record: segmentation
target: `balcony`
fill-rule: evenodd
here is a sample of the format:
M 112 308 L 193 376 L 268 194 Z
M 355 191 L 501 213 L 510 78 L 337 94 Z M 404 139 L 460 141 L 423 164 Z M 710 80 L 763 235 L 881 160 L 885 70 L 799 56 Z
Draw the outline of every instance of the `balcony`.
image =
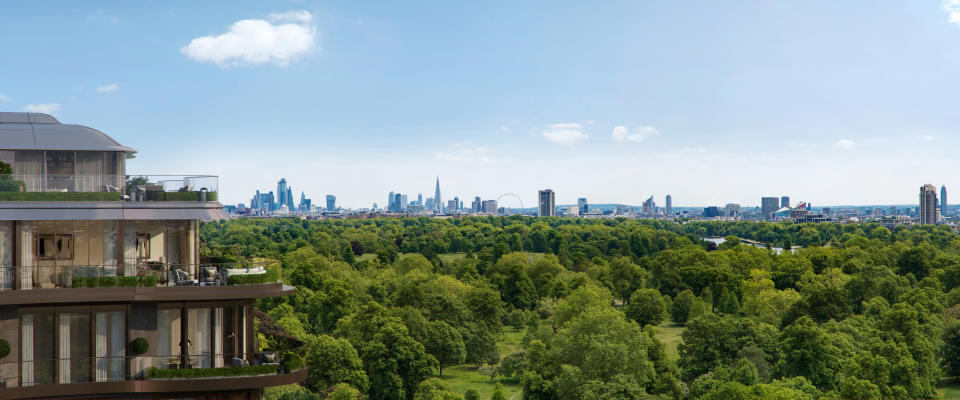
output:
M 275 261 L 244 264 L 167 264 L 148 262 L 133 266 L 56 266 L 0 267 L 0 305 L 25 305 L 30 304 L 104 302 L 251 299 L 286 295 L 292 293 L 294 289 L 281 283 L 281 264 Z
M 62 201 L 85 202 L 109 202 L 113 201 L 142 202 L 216 202 L 218 198 L 218 177 L 209 175 L 96 175 L 54 174 L 32 175 L 14 174 L 12 175 L 0 175 L 0 201 L 31 202 L 58 202 Z
M 303 344 L 293 339 L 286 339 L 284 349 L 268 349 L 253 353 L 172 355 L 166 356 L 83 357 L 75 358 L 41 359 L 12 362 L 0 362 L 0 398 L 9 399 L 44 398 L 64 396 L 148 393 L 207 393 L 217 391 L 230 391 L 245 390 L 296 383 L 307 379 Z

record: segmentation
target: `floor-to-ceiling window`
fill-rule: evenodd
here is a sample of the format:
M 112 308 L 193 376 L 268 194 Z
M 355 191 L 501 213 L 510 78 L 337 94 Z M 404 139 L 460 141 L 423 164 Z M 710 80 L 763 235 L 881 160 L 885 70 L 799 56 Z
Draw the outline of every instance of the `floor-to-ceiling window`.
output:
M 125 312 L 117 310 L 123 306 L 97 307 L 76 307 L 29 309 L 21 313 L 20 383 L 25 386 L 42 384 L 125 380 L 125 355 L 126 329 Z

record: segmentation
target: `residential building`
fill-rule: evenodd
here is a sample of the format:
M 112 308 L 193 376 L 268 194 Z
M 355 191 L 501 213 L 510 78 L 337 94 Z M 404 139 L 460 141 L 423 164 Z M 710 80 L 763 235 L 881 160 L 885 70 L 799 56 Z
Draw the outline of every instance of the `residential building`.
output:
M 554 190 L 548 189 L 538 191 L 539 206 L 538 209 L 538 216 L 555 216 L 555 195 Z
M 932 184 L 927 184 L 920 187 L 919 202 L 919 224 L 937 224 L 937 205 L 938 207 L 936 189 Z
M 13 175 L 0 176 L 0 335 L 13 349 L 0 363 L 0 399 L 132 398 L 141 399 L 261 399 L 264 387 L 290 384 L 305 380 L 306 368 L 283 369 L 299 342 L 268 337 L 275 351 L 260 351 L 259 334 L 254 323 L 255 300 L 290 294 L 295 290 L 278 282 L 280 263 L 214 265 L 200 256 L 199 222 L 226 217 L 218 198 L 218 178 L 210 175 L 126 175 L 126 163 L 137 151 L 92 128 L 61 123 L 49 115 L 33 113 L 0 113 L 0 161 L 13 165 Z M 220 366 L 262 364 L 256 375 L 221 376 Z M 246 275 L 247 285 L 237 285 L 237 275 Z M 179 373 L 185 369 L 198 370 L 195 374 Z

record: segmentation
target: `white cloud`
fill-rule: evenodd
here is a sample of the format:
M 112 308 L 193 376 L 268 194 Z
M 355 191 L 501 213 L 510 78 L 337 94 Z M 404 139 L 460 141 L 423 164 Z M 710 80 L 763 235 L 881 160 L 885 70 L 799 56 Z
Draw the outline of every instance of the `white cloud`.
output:
M 7 96 L 2 93 L 0 93 L 0 101 L 4 102 L 8 102 L 13 100 L 11 98 Z
M 215 63 L 222 67 L 271 63 L 280 66 L 286 66 L 315 49 L 316 37 L 316 28 L 311 24 L 313 17 L 309 12 L 301 10 L 282 13 L 270 14 L 268 20 L 258 19 L 248 19 L 235 22 L 226 33 L 215 36 L 204 36 L 195 38 L 179 51 L 194 61 Z
M 943 10 L 948 13 L 948 18 L 949 22 L 955 24 L 960 25 L 960 0 L 943 0 Z
M 57 112 L 60 108 L 60 103 L 42 103 L 40 104 L 29 104 L 23 108 L 28 112 L 44 113 L 51 114 Z
M 97 92 L 102 93 L 111 92 L 115 91 L 119 89 L 119 85 L 115 83 L 111 83 L 111 84 L 104 85 L 102 86 L 98 86 L 96 89 Z
M 848 139 L 841 139 L 834 144 L 834 148 L 835 147 L 839 149 L 846 150 L 852 149 L 855 145 L 854 142 Z
M 273 22 L 284 22 L 305 23 L 309 23 L 313 21 L 313 17 L 312 14 L 305 10 L 297 10 L 293 11 L 290 11 L 279 13 L 268 14 L 267 19 Z
M 451 152 L 438 152 L 434 154 L 434 157 L 439 160 L 455 163 L 468 164 L 498 164 L 502 162 L 508 162 L 508 160 L 502 160 L 488 155 L 488 149 L 484 147 L 476 147 L 474 148 L 458 150 Z M 460 147 L 456 143 L 455 147 Z
M 509 131 L 509 127 L 505 126 L 506 125 L 502 125 L 498 127 L 501 132 L 507 132 Z
M 651 126 L 641 126 L 630 130 L 625 126 L 617 126 L 613 128 L 612 135 L 614 141 L 618 142 L 629 141 L 637 143 L 643 142 L 649 136 L 659 135 L 660 133 L 657 129 Z
M 580 124 L 574 123 L 562 123 L 560 124 L 553 124 L 547 125 L 547 129 L 542 132 L 542 136 L 552 143 L 567 145 L 574 145 L 588 139 L 588 135 L 583 132 L 583 128 Z
M 924 135 L 920 138 L 925 142 L 932 142 L 936 139 L 933 136 L 929 135 Z

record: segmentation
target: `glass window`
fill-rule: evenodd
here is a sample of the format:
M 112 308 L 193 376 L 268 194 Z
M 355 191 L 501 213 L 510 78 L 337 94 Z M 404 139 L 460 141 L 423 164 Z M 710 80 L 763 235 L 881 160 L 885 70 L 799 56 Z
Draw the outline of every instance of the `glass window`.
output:
M 151 247 L 150 246 L 150 234 L 146 233 L 137 233 L 137 259 L 149 259 Z
M 75 167 L 75 153 L 71 151 L 46 151 L 47 191 L 75 191 L 74 181 Z
M 156 355 L 157 355 L 157 368 L 174 369 L 180 368 L 181 342 L 181 309 L 162 309 L 158 311 L 158 339 Z
M 191 308 L 187 310 L 187 359 L 188 367 L 195 368 L 207 368 L 211 367 L 212 334 L 211 333 L 211 313 L 209 308 Z
M 58 319 L 59 340 L 58 344 L 59 352 L 59 370 L 58 383 L 74 383 L 89 382 L 91 378 L 91 330 L 89 313 L 60 313 Z
M 21 383 L 24 387 L 39 384 L 54 384 L 55 356 L 54 351 L 55 347 L 54 338 L 54 318 L 52 312 L 24 313 L 21 318 Z
M 124 380 L 125 376 L 124 370 L 125 362 L 125 312 L 97 312 L 96 317 L 96 334 L 95 338 L 96 362 L 96 382 Z
M 43 260 L 72 260 L 74 257 L 73 234 L 42 234 L 38 236 L 38 259 Z

